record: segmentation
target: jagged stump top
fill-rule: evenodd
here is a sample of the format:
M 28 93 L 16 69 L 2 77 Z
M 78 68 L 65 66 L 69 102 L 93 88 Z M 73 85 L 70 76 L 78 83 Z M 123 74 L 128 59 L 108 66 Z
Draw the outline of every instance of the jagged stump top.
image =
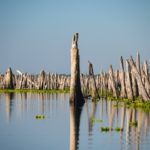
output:
M 78 48 L 78 42 L 77 44 L 78 40 L 78 33 L 76 33 L 73 35 L 72 44 L 72 48 Z

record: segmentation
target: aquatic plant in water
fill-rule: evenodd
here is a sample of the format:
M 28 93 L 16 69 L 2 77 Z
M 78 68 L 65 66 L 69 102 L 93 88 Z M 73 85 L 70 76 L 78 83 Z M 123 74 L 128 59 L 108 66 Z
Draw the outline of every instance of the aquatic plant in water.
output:
M 134 122 L 130 122 L 129 124 L 130 126 L 134 126 L 137 127 L 138 126 L 138 122 L 136 121 Z
M 35 118 L 38 119 L 44 119 L 46 117 L 42 115 L 36 115 Z
M 93 118 L 92 119 L 92 123 L 99 122 L 97 123 L 102 123 L 102 120 L 97 120 Z
M 108 132 L 109 130 L 109 128 L 105 126 L 101 128 L 101 131 L 104 132 Z
M 124 128 L 117 127 L 116 126 L 115 131 L 119 132 L 124 130 L 122 129 Z

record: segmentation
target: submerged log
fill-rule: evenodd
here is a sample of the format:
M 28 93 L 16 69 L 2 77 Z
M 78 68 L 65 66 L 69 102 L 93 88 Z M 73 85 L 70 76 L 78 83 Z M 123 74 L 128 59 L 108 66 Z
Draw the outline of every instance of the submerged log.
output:
M 121 98 L 126 98 L 127 97 L 125 85 L 125 75 L 124 70 L 123 59 L 121 55 L 120 60 L 120 70 L 119 74 L 121 86 Z
M 95 99 L 100 98 L 98 92 L 96 85 L 95 78 L 94 77 L 94 73 L 92 64 L 89 60 L 88 63 L 88 68 L 89 74 L 90 82 L 92 86 L 92 98 Z
M 132 58 L 132 55 L 129 60 L 129 61 L 131 65 L 131 73 L 133 74 L 137 81 L 139 93 L 140 98 L 144 100 L 145 101 L 146 101 L 150 100 L 150 99 L 143 84 L 141 76 L 138 70 L 137 69 L 135 64 Z
M 72 41 L 71 56 L 71 78 L 70 93 L 70 102 L 73 103 L 78 103 L 79 100 L 83 102 L 83 96 L 81 90 L 80 75 L 80 64 L 79 64 L 80 62 L 78 46 L 78 33 L 77 33 L 75 34 L 74 35 Z

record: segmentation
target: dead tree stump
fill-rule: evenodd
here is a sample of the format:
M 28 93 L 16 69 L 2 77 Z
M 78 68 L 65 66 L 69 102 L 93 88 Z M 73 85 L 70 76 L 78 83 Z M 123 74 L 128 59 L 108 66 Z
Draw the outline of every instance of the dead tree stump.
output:
M 95 99 L 100 98 L 98 92 L 96 85 L 95 78 L 94 79 L 94 74 L 93 67 L 90 61 L 88 61 L 88 68 L 89 74 L 90 82 L 92 86 L 92 98 Z
M 121 98 L 126 98 L 127 97 L 125 85 L 125 74 L 124 70 L 123 59 L 121 55 L 120 60 L 120 70 L 119 75 L 121 86 Z
M 109 68 L 109 86 L 111 87 L 113 94 L 113 95 L 117 100 L 118 96 L 118 93 L 117 93 L 115 81 L 113 73 L 112 65 L 110 63 Z
M 77 41 L 78 43 L 78 33 L 77 33 L 73 35 L 72 43 L 71 54 L 71 78 L 70 93 L 70 102 L 76 104 L 74 103 L 78 103 L 80 100 L 80 102 L 82 101 L 83 103 L 83 96 L 81 90 L 80 75 L 80 62 L 79 58 L 80 60 L 79 54 L 78 45 Z
M 13 74 L 11 68 L 8 68 L 8 69 L 4 78 L 4 88 L 7 89 L 13 89 Z
M 138 70 L 137 69 L 135 64 L 131 56 L 129 60 L 129 61 L 131 65 L 131 71 L 135 78 L 136 78 L 138 86 L 139 94 L 140 98 L 144 100 L 145 101 L 146 101 L 150 100 L 150 99 L 147 93 L 143 84 L 141 76 Z
M 141 76 L 140 62 L 140 56 L 138 51 L 137 53 L 137 60 L 136 64 L 137 66 L 137 70 Z
M 129 63 L 127 59 L 126 62 L 126 90 L 128 99 L 133 100 L 134 97 L 133 96 L 132 86 L 131 77 L 131 68 Z

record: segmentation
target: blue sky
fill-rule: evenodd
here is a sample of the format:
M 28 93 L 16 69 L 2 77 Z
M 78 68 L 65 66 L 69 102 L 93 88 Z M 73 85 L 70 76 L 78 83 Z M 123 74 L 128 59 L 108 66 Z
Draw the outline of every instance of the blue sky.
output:
M 74 1 L 70 0 L 0 0 L 0 72 L 5 73 L 8 67 L 12 67 L 13 71 L 17 69 L 23 72 L 34 73 L 39 73 L 42 68 L 47 72 L 67 73 L 68 75 L 70 72 L 70 51 L 73 33 L 79 33 L 80 68 L 82 73 L 88 73 L 88 59 L 93 63 L 95 73 L 99 73 L 101 69 L 108 72 L 109 64 L 112 64 L 114 69 L 119 69 L 119 59 L 122 54 L 124 61 L 131 55 L 135 58 L 138 50 L 141 55 L 141 61 L 147 59 L 149 64 L 150 50 L 150 1 L 146 0 L 128 0 L 124 1 L 116 0 L 78 0 Z

